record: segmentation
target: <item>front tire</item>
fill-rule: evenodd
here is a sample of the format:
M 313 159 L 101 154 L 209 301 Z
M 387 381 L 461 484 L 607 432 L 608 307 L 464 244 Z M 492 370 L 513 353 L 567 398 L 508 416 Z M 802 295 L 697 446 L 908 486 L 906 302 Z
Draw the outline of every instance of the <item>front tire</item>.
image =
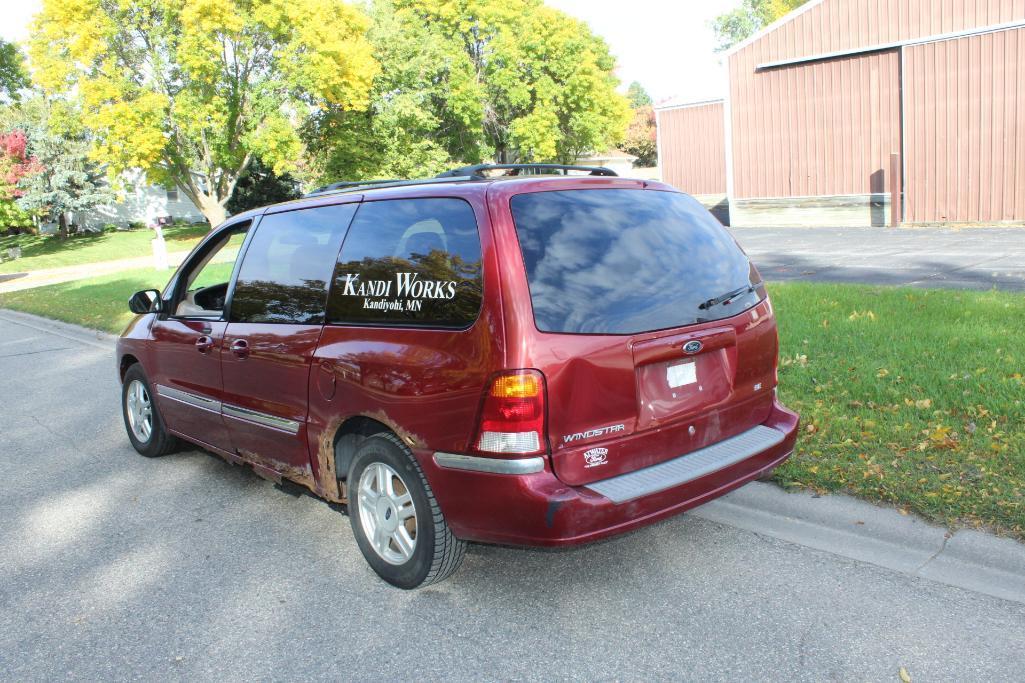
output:
M 124 422 L 129 439 L 137 452 L 146 457 L 157 457 L 173 452 L 178 446 L 178 440 L 167 432 L 154 399 L 155 398 L 144 372 L 139 364 L 134 364 L 125 372 L 122 388 L 122 407 Z
M 466 544 L 452 534 L 422 470 L 412 454 L 397 437 L 389 433 L 380 433 L 369 438 L 360 445 L 352 460 L 348 475 L 348 505 L 350 521 L 357 544 L 369 564 L 380 577 L 392 585 L 405 589 L 418 588 L 447 578 L 458 568 L 465 554 Z

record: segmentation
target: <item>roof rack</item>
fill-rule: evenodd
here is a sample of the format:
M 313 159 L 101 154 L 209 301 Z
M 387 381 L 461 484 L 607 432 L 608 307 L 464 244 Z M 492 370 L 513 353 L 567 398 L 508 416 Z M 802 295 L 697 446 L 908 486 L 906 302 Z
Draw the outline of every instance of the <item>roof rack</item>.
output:
M 331 183 L 310 191 L 308 195 L 318 194 L 360 186 L 367 185 L 390 183 L 400 181 L 396 179 L 381 179 L 379 180 L 357 181 L 344 181 Z
M 346 181 L 338 182 L 323 186 L 303 195 L 306 198 L 328 193 L 349 191 L 366 188 L 394 187 L 463 181 L 476 179 L 469 176 L 464 177 L 451 177 L 404 180 L 400 179 L 392 180 Z
M 568 175 L 570 170 L 579 171 L 588 171 L 589 175 L 598 176 L 617 177 L 617 173 L 610 168 L 598 166 L 583 166 L 564 164 L 534 163 L 518 163 L 516 164 L 481 164 L 462 167 L 450 170 L 435 176 L 439 178 L 462 177 L 468 176 L 474 179 L 483 179 L 487 177 L 483 175 L 483 171 L 496 170 L 509 170 L 514 172 L 507 175 L 521 175 L 523 171 L 528 171 L 525 175 L 534 174 L 539 174 L 550 171 L 562 171 L 564 175 Z
M 322 186 L 302 196 L 306 198 L 334 192 L 352 191 L 365 188 L 395 187 L 489 179 L 482 172 L 493 170 L 508 170 L 510 176 L 542 174 L 551 171 L 562 171 L 565 176 L 571 171 L 583 171 L 595 176 L 617 177 L 617 173 L 607 167 L 536 163 L 530 164 L 483 164 L 461 167 L 444 172 L 433 178 L 405 180 L 401 179 L 386 179 L 362 181 L 341 181 Z

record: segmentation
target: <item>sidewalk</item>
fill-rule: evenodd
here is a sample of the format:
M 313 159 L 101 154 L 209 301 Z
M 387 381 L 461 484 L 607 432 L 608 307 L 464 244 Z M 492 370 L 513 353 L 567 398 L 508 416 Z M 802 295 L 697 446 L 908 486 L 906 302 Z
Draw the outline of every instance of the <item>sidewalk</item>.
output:
M 153 267 L 153 255 L 148 255 L 140 257 L 37 270 L 24 273 L 0 274 L 0 294 L 38 287 L 94 277 L 128 270 Z M 173 269 L 188 255 L 188 251 L 168 253 L 168 263 Z

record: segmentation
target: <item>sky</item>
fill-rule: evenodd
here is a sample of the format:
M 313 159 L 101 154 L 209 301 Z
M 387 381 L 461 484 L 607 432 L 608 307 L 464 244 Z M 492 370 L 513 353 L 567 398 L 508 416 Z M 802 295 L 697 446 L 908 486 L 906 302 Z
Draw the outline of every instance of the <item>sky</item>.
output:
M 721 97 L 726 86 L 719 54 L 714 52 L 715 38 L 708 24 L 714 17 L 738 5 L 738 0 L 545 0 L 548 4 L 587 22 L 593 31 L 606 39 L 618 61 L 617 74 L 625 85 L 635 80 L 640 82 L 657 102 L 671 99 L 683 102 Z M 0 37 L 21 42 L 27 37 L 29 22 L 40 6 L 40 0 L 0 0 Z

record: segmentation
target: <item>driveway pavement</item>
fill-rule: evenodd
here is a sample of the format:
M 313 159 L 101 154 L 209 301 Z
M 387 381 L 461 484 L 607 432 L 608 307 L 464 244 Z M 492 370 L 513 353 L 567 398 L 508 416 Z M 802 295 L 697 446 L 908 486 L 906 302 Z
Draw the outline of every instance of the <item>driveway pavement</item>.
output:
M 923 228 L 907 229 L 879 228 L 729 228 L 765 277 L 770 280 L 803 280 L 978 289 L 996 288 L 1012 291 L 1025 291 L 1025 228 L 974 228 L 960 229 Z
M 915 681 L 1025 680 L 1025 605 L 953 587 L 688 514 L 610 541 L 571 550 L 551 552 L 473 545 L 461 570 L 443 584 L 416 592 L 401 592 L 380 582 L 360 557 L 342 512 L 311 497 L 293 494 L 197 450 L 148 461 L 133 452 L 124 436 L 118 408 L 118 386 L 110 343 L 73 338 L 0 319 L 0 465 L 4 473 L 0 503 L 0 680 L 123 679 L 218 680 L 322 679 L 419 680 L 453 679 L 896 680 L 903 666 Z

